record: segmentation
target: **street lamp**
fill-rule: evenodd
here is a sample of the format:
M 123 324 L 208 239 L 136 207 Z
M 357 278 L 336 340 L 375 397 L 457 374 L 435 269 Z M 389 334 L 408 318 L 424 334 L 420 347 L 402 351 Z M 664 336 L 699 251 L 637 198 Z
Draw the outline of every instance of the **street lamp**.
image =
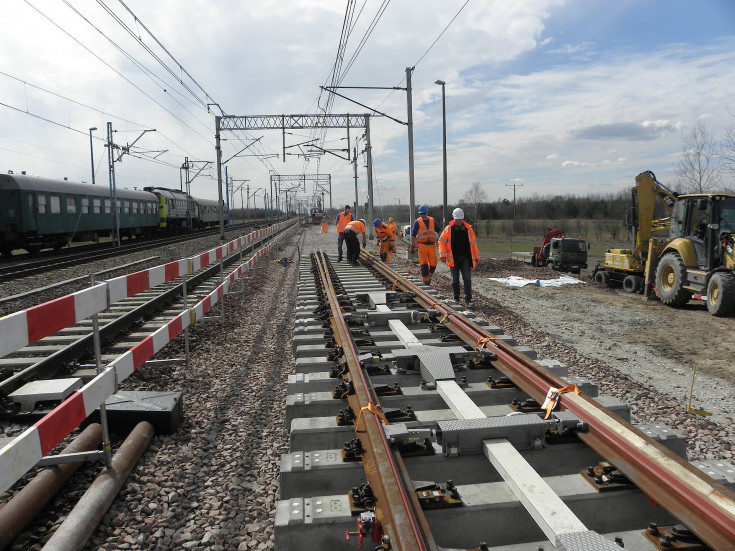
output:
M 443 218 L 443 226 L 447 225 L 447 204 L 448 200 L 447 195 L 447 162 L 446 139 L 446 125 L 445 92 L 445 82 L 441 80 L 436 80 L 435 84 L 440 85 L 442 89 L 442 104 L 443 126 L 443 208 L 442 212 Z
M 91 127 L 90 129 L 89 127 L 90 143 L 91 162 L 92 176 L 92 183 L 94 186 L 95 182 L 95 177 L 94 160 L 93 149 L 92 132 L 98 129 L 96 128 L 98 127 Z

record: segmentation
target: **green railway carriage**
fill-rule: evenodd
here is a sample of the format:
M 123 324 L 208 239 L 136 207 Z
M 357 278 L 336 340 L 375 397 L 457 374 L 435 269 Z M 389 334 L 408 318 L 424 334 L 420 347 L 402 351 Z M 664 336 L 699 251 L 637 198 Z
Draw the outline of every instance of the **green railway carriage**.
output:
M 107 186 L 94 185 L 20 175 L 0 175 L 0 254 L 9 255 L 13 249 L 24 249 L 30 252 L 36 252 L 44 248 L 60 248 L 70 241 L 96 241 L 101 236 L 110 235 L 112 230 L 111 201 Z M 155 195 L 141 191 L 118 189 L 117 198 L 121 237 L 154 233 L 158 224 L 158 200 Z
M 194 199 L 195 211 L 195 216 L 197 227 L 215 227 L 219 222 L 219 215 L 218 202 L 214 200 L 200 199 Z

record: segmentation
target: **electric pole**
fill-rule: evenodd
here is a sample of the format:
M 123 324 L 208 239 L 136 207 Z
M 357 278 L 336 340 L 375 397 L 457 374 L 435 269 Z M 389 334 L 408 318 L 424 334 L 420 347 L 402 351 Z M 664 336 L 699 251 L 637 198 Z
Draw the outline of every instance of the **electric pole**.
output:
M 517 230 L 516 211 L 516 188 L 523 186 L 523 179 L 514 179 L 511 184 L 506 184 L 506 187 L 513 187 L 513 228 L 514 234 Z

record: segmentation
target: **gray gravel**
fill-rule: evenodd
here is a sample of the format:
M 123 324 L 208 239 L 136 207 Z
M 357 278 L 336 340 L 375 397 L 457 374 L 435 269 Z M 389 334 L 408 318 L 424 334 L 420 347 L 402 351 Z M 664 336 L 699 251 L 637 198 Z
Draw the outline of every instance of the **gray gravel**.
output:
M 633 328 L 661 321 L 637 309 L 615 307 L 584 295 L 533 286 L 513 288 L 478 277 L 473 277 L 474 301 L 480 314 L 515 337 L 519 343 L 533 347 L 541 358 L 555 359 L 569 365 L 571 374 L 586 377 L 599 385 L 600 393 L 617 397 L 630 405 L 633 423 L 664 423 L 688 435 L 688 460 L 735 459 L 734 387 L 725 381 L 697 373 L 693 408 L 701 408 L 713 413 L 709 419 L 685 412 L 691 378 L 691 369 L 661 355 L 652 347 L 639 344 L 621 344 L 618 337 Z M 451 296 L 448 270 L 441 264 L 431 285 Z
M 309 254 L 302 235 L 258 266 L 255 279 L 248 283 L 244 296 L 227 296 L 227 320 L 224 327 L 217 323 L 199 324 L 191 330 L 192 363 L 189 369 L 175 365 L 156 369 L 144 368 L 125 382 L 124 389 L 184 391 L 185 425 L 174 435 L 156 437 L 85 549 L 117 550 L 122 549 L 265 550 L 274 548 L 273 526 L 281 453 L 288 451 L 288 434 L 283 422 L 286 384 L 294 362 L 289 341 L 292 330 L 297 287 L 298 263 L 274 263 L 275 258 L 296 257 L 298 245 L 302 254 Z M 574 374 L 586 377 L 600 385 L 600 393 L 613 395 L 630 403 L 634 422 L 663 422 L 689 434 L 689 459 L 735 458 L 735 439 L 731 419 L 725 416 L 726 426 L 684 413 L 679 402 L 657 386 L 656 379 L 634 379 L 640 369 L 633 361 L 670 370 L 671 362 L 630 347 L 621 352 L 606 348 L 605 339 L 615 335 L 616 324 L 589 322 L 612 317 L 601 312 L 603 307 L 580 300 L 570 313 L 551 296 L 536 289 L 511 290 L 475 279 L 479 292 L 475 296 L 478 312 L 521 342 L 534 347 L 541 357 L 553 358 L 568 364 Z M 46 531 L 52 530 L 96 472 L 90 467 L 84 473 L 13 546 L 13 550 L 41 548 Z M 306 239 L 333 252 L 334 238 L 309 229 Z M 184 341 L 180 336 L 158 357 L 180 357 Z M 629 312 L 618 312 L 629 323 L 650 323 L 644 316 Z M 450 286 L 444 277 L 436 277 L 433 286 L 446 293 Z

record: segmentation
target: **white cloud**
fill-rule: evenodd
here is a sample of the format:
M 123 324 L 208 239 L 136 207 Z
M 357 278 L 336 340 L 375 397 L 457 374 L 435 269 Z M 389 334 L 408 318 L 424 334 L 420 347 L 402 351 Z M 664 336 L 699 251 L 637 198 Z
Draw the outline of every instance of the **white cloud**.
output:
M 505 184 L 513 178 L 524 178 L 524 192 L 545 192 L 552 185 L 573 192 L 593 181 L 622 185 L 644 169 L 654 169 L 664 182 L 680 149 L 680 131 L 706 115 L 715 135 L 733 120 L 728 113 L 735 84 L 733 43 L 725 41 L 705 47 L 682 44 L 653 52 L 607 51 L 600 45 L 545 34 L 548 18 L 565 10 L 562 1 L 470 2 L 412 74 L 417 192 L 428 203 L 441 198 L 441 89 L 433 81 L 446 80 L 450 199 L 455 202 L 473 181 L 480 181 L 497 196 L 506 193 Z M 184 158 L 214 160 L 214 122 L 204 109 L 175 94 L 174 76 L 165 75 L 166 84 L 157 85 L 65 6 L 29 0 L 163 105 L 169 114 L 21 2 L 2 2 L 0 13 L 9 24 L 0 38 L 3 71 L 134 123 L 121 121 L 38 91 L 0 75 L 1 101 L 82 131 L 78 134 L 0 106 L 0 169 L 25 169 L 44 176 L 89 180 L 89 127 L 98 126 L 97 136 L 103 137 L 108 119 L 118 131 L 114 141 L 124 144 L 135 139 L 143 126 L 157 128 L 138 143 L 152 150 L 169 150 L 158 157 L 173 168 L 125 157 L 116 174 L 121 185 L 157 184 L 178 187 L 178 169 Z M 345 6 L 332 0 L 206 1 L 172 2 L 127 3 L 200 84 L 228 113 L 246 115 L 314 112 L 317 95 L 334 61 Z M 464 0 L 425 0 L 420 3 L 392 1 L 342 85 L 359 86 L 404 86 L 405 67 L 414 65 L 463 4 Z M 407 195 L 406 127 L 384 118 L 372 117 L 371 132 L 375 170 L 383 201 L 394 202 L 390 195 Z M 353 199 L 353 166 L 329 154 L 319 162 L 293 156 L 268 162 L 282 174 L 321 170 L 333 174 L 335 205 Z M 91 21 L 159 76 L 165 73 L 100 8 L 72 0 Z M 405 122 L 407 97 L 403 91 L 342 90 L 345 94 Z M 268 168 L 251 156 L 231 161 L 228 174 L 252 180 L 253 187 L 268 187 Z M 561 58 L 553 65 L 514 71 L 514 61 L 534 57 L 541 45 L 560 44 L 545 52 Z M 367 3 L 346 53 L 346 64 L 370 21 L 378 4 Z M 266 152 L 282 155 L 282 135 L 276 131 L 252 132 Z M 214 180 L 200 177 L 193 184 L 194 193 L 216 197 Z M 337 98 L 333 112 L 363 113 L 364 108 Z M 225 157 L 245 145 L 230 134 L 222 145 Z M 344 148 L 346 132 L 329 131 L 330 147 Z M 286 136 L 288 145 L 307 139 L 309 131 Z M 360 189 L 365 187 L 364 153 L 358 163 Z M 105 156 L 101 141 L 94 144 L 97 162 Z M 350 129 L 351 148 L 362 129 Z M 128 16 L 133 31 L 146 35 Z M 99 175 L 107 171 L 103 160 Z

